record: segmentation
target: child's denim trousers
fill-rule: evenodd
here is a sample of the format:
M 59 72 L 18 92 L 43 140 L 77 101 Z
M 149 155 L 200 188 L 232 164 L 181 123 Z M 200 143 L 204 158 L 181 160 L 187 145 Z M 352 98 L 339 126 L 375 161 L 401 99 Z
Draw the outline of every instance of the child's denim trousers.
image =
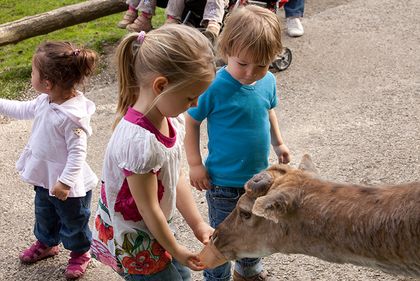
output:
M 128 281 L 164 281 L 168 280 L 173 281 L 191 281 L 191 273 L 189 269 L 178 262 L 174 258 L 167 268 L 161 271 L 154 274 L 149 275 L 129 274 L 120 274 L 124 279 Z
M 241 195 L 245 193 L 244 188 L 224 187 L 215 186 L 206 192 L 206 197 L 208 205 L 208 210 L 210 225 L 215 228 L 233 211 Z M 237 260 L 235 264 L 235 269 L 240 275 L 248 277 L 259 274 L 262 270 L 261 258 L 244 258 L 246 259 Z M 231 274 L 231 262 L 226 263 L 213 269 L 208 269 L 204 271 L 204 279 L 207 281 L 229 281 Z
M 35 222 L 34 233 L 37 239 L 42 243 L 50 247 L 63 243 L 64 248 L 77 253 L 86 253 L 90 248 L 92 239 L 92 235 L 89 226 L 90 208 L 92 193 L 91 191 L 87 192 L 86 196 L 74 198 L 70 197 L 63 201 L 49 195 L 49 190 L 35 185 Z

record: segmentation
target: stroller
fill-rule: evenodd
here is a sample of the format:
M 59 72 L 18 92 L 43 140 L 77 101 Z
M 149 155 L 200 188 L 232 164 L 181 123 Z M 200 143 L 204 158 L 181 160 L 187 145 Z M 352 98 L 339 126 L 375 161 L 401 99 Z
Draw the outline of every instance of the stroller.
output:
M 200 24 L 202 20 L 202 17 L 206 3 L 206 0 L 185 0 L 185 8 L 182 17 L 183 24 L 187 24 L 195 27 L 201 29 Z M 275 13 L 289 0 L 267 0 L 263 1 L 249 0 L 230 0 L 228 8 L 226 6 L 225 16 L 226 18 L 227 13 L 238 7 L 242 5 L 256 5 L 261 6 L 270 10 Z M 270 66 L 270 70 L 273 72 L 286 70 L 290 65 L 292 61 L 292 53 L 290 49 L 284 46 L 282 53 L 278 54 Z

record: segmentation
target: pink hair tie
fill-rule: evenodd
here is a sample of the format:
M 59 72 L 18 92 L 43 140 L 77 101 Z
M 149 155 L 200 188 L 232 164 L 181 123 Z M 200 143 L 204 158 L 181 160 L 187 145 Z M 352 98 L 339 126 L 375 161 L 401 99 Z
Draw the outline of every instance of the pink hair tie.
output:
M 137 38 L 137 42 L 141 44 L 143 43 L 146 35 L 146 32 L 144 31 L 140 31 Z

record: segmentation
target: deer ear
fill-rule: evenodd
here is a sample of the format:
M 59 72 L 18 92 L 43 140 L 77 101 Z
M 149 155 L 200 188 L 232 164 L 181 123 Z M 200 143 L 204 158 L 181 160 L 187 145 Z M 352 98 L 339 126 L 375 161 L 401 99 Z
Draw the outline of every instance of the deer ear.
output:
M 255 201 L 254 205 L 252 209 L 252 213 L 256 215 L 272 221 L 278 223 L 280 217 L 286 215 L 293 210 L 295 205 L 293 201 L 294 200 L 292 196 L 286 192 L 278 191 L 274 191 L 264 196 L 258 197 Z
M 301 170 L 317 175 L 319 175 L 318 171 L 313 162 L 312 161 L 311 157 L 307 154 L 304 154 L 302 157 L 301 161 L 298 168 Z

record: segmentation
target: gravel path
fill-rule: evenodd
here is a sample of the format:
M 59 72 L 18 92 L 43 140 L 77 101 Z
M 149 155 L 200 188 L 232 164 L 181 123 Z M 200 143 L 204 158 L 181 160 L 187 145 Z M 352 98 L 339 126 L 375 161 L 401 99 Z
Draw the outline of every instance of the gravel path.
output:
M 322 176 L 332 180 L 371 184 L 378 183 L 397 183 L 420 180 L 420 0 L 395 1 L 387 0 L 307 0 L 304 37 L 292 39 L 284 35 L 283 42 L 293 52 L 293 62 L 289 69 L 277 75 L 280 100 L 278 111 L 280 125 L 284 138 L 292 152 L 293 159 L 291 165 L 296 165 L 303 153 L 310 153 Z M 64 250 L 60 256 L 32 265 L 21 265 L 17 257 L 18 253 L 33 242 L 33 193 L 30 186 L 20 180 L 15 169 L 15 163 L 29 136 L 31 122 L 2 119 L 0 123 L 0 174 L 2 179 L 0 187 L 3 191 L 0 195 L 0 280 L 64 280 L 63 273 L 67 262 L 68 252 Z M 384 280 L 388 281 L 412 279 L 387 275 L 378 271 L 360 267 L 327 263 L 311 257 L 275 254 L 264 259 L 265 267 L 279 280 Z M 97 103 L 97 112 L 93 120 L 94 136 L 90 139 L 89 162 L 94 170 L 100 175 L 104 148 L 109 137 L 116 98 L 116 82 L 113 76 L 114 70 L 111 63 L 106 71 L 94 80 L 87 96 Z M 108 268 L 94 262 L 85 276 L 81 280 L 122 280 Z M 200 250 L 200 245 L 178 217 L 176 223 L 181 242 L 193 249 Z M 197 201 L 204 216 L 206 209 L 203 194 L 196 192 Z M 97 190 L 95 190 L 92 209 L 96 211 Z M 194 280 L 201 280 L 201 273 L 194 273 Z

